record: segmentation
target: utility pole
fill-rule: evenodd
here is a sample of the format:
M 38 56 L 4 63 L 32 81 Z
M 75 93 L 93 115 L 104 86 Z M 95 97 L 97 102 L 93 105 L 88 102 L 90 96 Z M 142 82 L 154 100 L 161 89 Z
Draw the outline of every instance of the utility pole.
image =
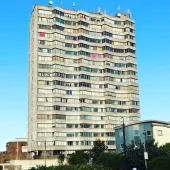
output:
M 146 150 L 146 131 L 143 132 L 144 136 L 144 154 L 145 166 L 146 170 L 147 170 L 147 166 L 148 152 Z
M 46 168 L 46 139 L 45 142 L 45 152 L 44 156 L 45 162 L 45 170 Z
M 126 139 L 125 135 L 126 137 L 125 132 L 125 128 L 124 119 L 122 116 L 121 121 L 123 121 L 122 127 L 123 125 L 123 142 L 124 156 L 124 170 L 127 170 L 127 158 L 126 145 Z
M 18 138 L 17 140 L 17 161 L 18 159 Z

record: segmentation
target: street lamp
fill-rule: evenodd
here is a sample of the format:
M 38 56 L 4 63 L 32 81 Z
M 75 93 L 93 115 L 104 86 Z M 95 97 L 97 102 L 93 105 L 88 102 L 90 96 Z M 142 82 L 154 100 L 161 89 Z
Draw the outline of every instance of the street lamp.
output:
M 45 152 L 44 156 L 45 162 L 45 170 L 46 168 L 46 140 L 44 141 L 45 143 Z
M 145 166 L 146 170 L 147 170 L 147 166 L 148 152 L 146 150 L 146 131 L 143 132 L 144 138 L 144 154 Z
M 126 147 L 126 143 L 125 132 L 125 128 L 124 119 L 125 118 L 121 117 L 120 122 L 123 122 L 122 127 L 123 125 L 123 142 L 124 156 L 124 170 L 127 170 L 127 158 Z

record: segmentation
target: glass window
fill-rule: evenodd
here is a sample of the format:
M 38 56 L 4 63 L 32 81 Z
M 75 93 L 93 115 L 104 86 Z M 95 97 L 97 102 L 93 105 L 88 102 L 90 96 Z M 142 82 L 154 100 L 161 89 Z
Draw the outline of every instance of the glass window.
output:
M 151 136 L 151 131 L 147 131 L 147 136 Z
M 134 130 L 134 135 L 137 136 L 139 135 L 139 130 Z
M 123 136 L 123 132 L 122 129 L 119 133 L 119 136 Z
M 108 145 L 114 145 L 115 143 L 115 141 L 108 141 L 108 143 L 107 141 Z
M 162 130 L 158 130 L 157 132 L 158 136 L 163 136 L 163 131 Z
M 100 126 L 98 124 L 94 124 L 94 128 L 99 128 Z

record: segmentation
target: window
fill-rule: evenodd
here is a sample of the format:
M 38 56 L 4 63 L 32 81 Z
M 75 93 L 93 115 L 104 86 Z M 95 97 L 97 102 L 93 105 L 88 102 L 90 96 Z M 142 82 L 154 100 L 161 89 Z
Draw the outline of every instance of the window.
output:
M 108 137 L 110 137 L 113 136 L 111 137 L 115 136 L 115 132 L 107 132 L 106 135 Z
M 157 130 L 157 135 L 159 136 L 163 136 L 163 131 L 161 130 Z
M 68 141 L 67 144 L 68 146 L 72 146 L 73 145 L 73 141 Z
M 51 26 L 47 25 L 39 25 L 39 29 L 42 29 L 51 30 Z
M 119 136 L 123 136 L 123 131 L 120 131 L 119 134 Z
M 63 12 L 56 10 L 54 12 L 59 15 L 62 16 L 64 16 L 64 12 Z
M 100 125 L 96 124 L 94 124 L 94 128 L 100 128 Z
M 51 11 L 43 10 L 39 10 L 39 13 L 42 14 L 47 15 L 51 15 L 53 13 Z
M 108 141 L 107 144 L 110 145 L 114 145 L 115 143 L 115 141 Z
M 66 142 L 64 141 L 55 141 L 55 145 L 57 146 L 61 146 L 66 145 Z
M 56 119 L 61 119 L 66 120 L 66 116 L 64 115 L 56 115 Z
M 138 136 L 139 134 L 139 130 L 134 130 L 134 136 Z
M 67 128 L 72 128 L 73 126 L 73 124 L 67 124 Z
M 151 136 L 151 131 L 147 131 L 147 136 Z
M 74 133 L 70 132 L 71 133 L 67 133 L 67 137 L 74 137 Z
M 45 37 L 45 33 L 44 32 L 40 32 L 39 35 L 41 37 Z

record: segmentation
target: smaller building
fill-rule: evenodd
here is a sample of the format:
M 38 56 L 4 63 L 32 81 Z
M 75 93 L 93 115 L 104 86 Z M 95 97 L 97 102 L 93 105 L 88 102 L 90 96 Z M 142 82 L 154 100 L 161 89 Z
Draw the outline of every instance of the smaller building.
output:
M 27 147 L 27 139 L 25 138 L 16 138 L 15 140 L 7 143 L 6 146 L 6 151 L 0 152 L 0 163 L 7 163 L 11 161 L 9 160 L 26 160 L 28 156 Z
M 163 145 L 167 143 L 170 143 L 170 124 L 167 122 L 158 121 L 152 120 L 148 120 L 146 121 L 142 121 L 130 124 L 125 125 L 125 130 L 126 146 L 130 145 L 131 143 L 131 141 L 134 141 L 141 140 L 143 143 L 146 136 L 146 140 L 153 140 L 153 139 L 157 142 L 159 146 Z M 123 127 L 121 126 L 119 126 L 115 128 L 116 146 L 116 150 L 120 152 L 124 151 L 123 150 Z M 146 135 L 144 137 L 144 131 Z
M 5 163 L 1 164 L 0 162 L 0 166 L 4 169 L 2 170 L 29 170 L 30 168 L 40 166 L 45 165 L 45 160 L 43 159 L 39 159 L 37 160 L 12 160 L 8 163 Z M 47 168 L 49 166 L 57 166 L 59 165 L 59 161 L 57 157 L 56 159 L 50 159 L 46 160 L 46 164 Z M 65 158 L 64 164 L 66 164 L 67 163 Z

